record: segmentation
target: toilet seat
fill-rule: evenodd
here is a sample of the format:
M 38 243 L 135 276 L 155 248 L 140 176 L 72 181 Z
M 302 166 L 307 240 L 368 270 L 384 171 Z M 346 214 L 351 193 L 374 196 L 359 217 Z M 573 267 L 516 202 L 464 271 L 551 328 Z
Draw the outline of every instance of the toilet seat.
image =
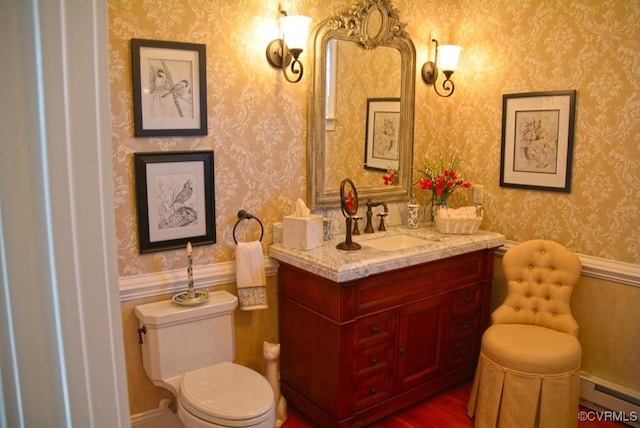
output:
M 271 418 L 275 418 L 275 406 L 273 392 L 269 383 L 265 378 L 249 368 L 228 362 L 224 362 L 185 373 L 181 377 L 180 386 L 179 401 L 184 410 L 197 418 L 215 425 L 230 427 L 239 427 L 258 426 Z

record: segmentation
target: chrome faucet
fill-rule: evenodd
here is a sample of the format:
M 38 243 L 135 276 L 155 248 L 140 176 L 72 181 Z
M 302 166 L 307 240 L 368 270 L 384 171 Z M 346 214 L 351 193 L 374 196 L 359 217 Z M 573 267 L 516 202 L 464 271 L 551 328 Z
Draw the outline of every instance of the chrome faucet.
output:
M 374 233 L 374 229 L 372 223 L 372 214 L 373 216 L 372 208 L 377 206 L 382 205 L 384 209 L 384 213 L 378 214 L 380 218 L 380 224 L 378 230 L 381 231 L 385 231 L 386 229 L 384 223 L 384 218 L 388 213 L 388 208 L 385 202 L 379 202 L 375 203 L 368 199 L 366 203 L 367 208 L 366 215 L 366 226 L 363 233 Z

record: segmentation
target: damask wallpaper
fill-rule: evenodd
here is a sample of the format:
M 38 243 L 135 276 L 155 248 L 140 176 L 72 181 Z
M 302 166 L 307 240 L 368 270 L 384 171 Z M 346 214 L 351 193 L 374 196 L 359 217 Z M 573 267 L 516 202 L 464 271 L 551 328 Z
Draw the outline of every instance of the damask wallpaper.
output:
M 639 72 L 640 56 L 640 3 L 636 0 L 546 0 L 515 2 L 504 0 L 435 1 L 401 0 L 394 1 L 417 48 L 415 136 L 415 158 L 419 160 L 425 154 L 434 158 L 457 147 L 463 152 L 466 178 L 485 187 L 485 219 L 483 228 L 504 233 L 508 239 L 519 241 L 538 237 L 559 240 L 578 253 L 631 263 L 640 263 L 640 167 Z M 196 265 L 233 260 L 232 229 L 238 209 L 245 209 L 260 217 L 267 227 L 291 212 L 294 200 L 305 197 L 305 157 L 307 77 L 297 84 L 287 83 L 265 60 L 266 43 L 277 36 L 278 0 L 144 0 L 109 0 L 112 135 L 119 272 L 123 276 L 181 268 L 186 263 L 183 251 L 166 251 L 143 256 L 138 254 L 132 157 L 134 152 L 214 149 L 215 153 L 215 184 L 217 244 L 193 249 Z M 133 37 L 199 43 L 207 46 L 208 136 L 202 137 L 133 138 L 129 40 Z M 502 94 L 566 89 L 577 89 L 572 188 L 570 195 L 499 187 Z M 419 78 L 419 69 L 426 59 L 432 32 L 443 43 L 456 43 L 464 46 L 459 67 L 453 77 L 457 90 L 451 98 L 440 98 Z M 314 24 L 349 7 L 351 0 L 300 0 L 283 3 L 283 8 L 313 16 Z M 270 242 L 270 226 L 264 244 Z
M 462 153 L 465 178 L 485 188 L 485 229 L 501 232 L 513 242 L 542 237 L 561 242 L 579 254 L 636 264 L 640 264 L 640 0 L 393 0 L 417 50 L 414 157 L 417 163 L 425 155 L 434 158 L 458 148 Z M 217 244 L 193 248 L 195 267 L 234 260 L 233 228 L 239 208 L 257 215 L 265 225 L 264 250 L 271 241 L 271 225 L 292 211 L 294 200 L 306 197 L 306 137 L 308 74 L 298 84 L 290 84 L 265 61 L 266 44 L 277 36 L 278 6 L 313 17 L 313 25 L 346 9 L 353 0 L 108 0 L 114 196 L 120 278 L 187 268 L 184 250 L 138 254 L 133 153 L 157 151 L 214 150 Z M 129 45 L 131 37 L 206 44 L 207 55 L 208 136 L 197 137 L 133 138 L 131 66 Z M 502 94 L 577 89 L 572 186 L 569 194 L 503 188 L 499 187 Z M 631 319 L 638 289 L 621 285 L 586 281 L 576 295 L 586 370 L 623 384 L 637 378 L 637 364 L 632 362 L 638 346 L 621 326 Z M 137 323 L 132 308 L 141 301 L 123 302 L 123 323 L 132 414 L 155 408 L 164 391 L 152 385 L 142 370 L 135 330 Z M 457 89 L 451 98 L 439 98 L 418 74 L 430 48 L 432 35 L 442 43 L 456 43 L 464 46 L 459 67 L 453 76 Z M 260 345 L 265 331 L 277 334 L 276 306 L 256 319 L 238 313 L 238 358 L 251 367 L 261 367 Z M 626 312 L 618 305 L 614 320 L 609 308 L 616 299 L 627 302 Z M 275 302 L 276 277 L 270 278 L 271 301 Z M 457 201 L 463 203 L 470 195 L 461 192 Z M 418 194 L 424 204 L 426 195 Z

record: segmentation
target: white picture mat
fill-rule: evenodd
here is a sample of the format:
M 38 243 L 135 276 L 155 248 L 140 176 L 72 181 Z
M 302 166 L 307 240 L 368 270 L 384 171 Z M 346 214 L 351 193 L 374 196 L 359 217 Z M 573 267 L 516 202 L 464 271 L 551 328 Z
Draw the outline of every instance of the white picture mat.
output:
M 396 99 L 394 100 L 380 100 L 368 102 L 367 123 L 367 135 L 365 159 L 365 166 L 385 170 L 392 169 L 397 171 L 399 167 L 399 138 L 400 116 L 400 101 Z M 382 141 L 383 137 L 388 140 Z M 386 128 L 383 132 L 382 128 Z M 389 125 L 387 128 L 385 124 Z
M 516 98 L 508 98 L 506 105 L 506 120 L 504 134 L 504 159 L 503 174 L 504 182 L 510 184 L 531 185 L 558 188 L 565 188 L 567 179 L 566 171 L 569 155 L 568 151 L 569 147 L 570 97 L 565 95 L 557 96 L 543 96 Z M 521 155 L 517 152 L 519 146 L 517 130 L 516 112 L 547 112 L 549 111 L 558 111 L 557 144 L 557 151 L 556 155 L 557 167 L 554 174 L 544 169 L 537 173 L 516 168 L 516 158 Z
M 142 126 L 143 130 L 158 129 L 200 129 L 200 104 L 199 51 L 193 50 L 172 49 L 140 46 L 140 71 L 141 93 Z M 188 81 L 191 88 L 191 110 L 182 117 L 175 115 L 154 113 L 152 107 L 154 103 L 154 96 L 150 77 L 153 73 L 154 64 L 164 60 L 171 70 L 171 79 L 175 85 L 184 80 Z M 172 103 L 173 97 L 169 93 L 168 98 Z
M 190 236 L 199 236 L 206 235 L 206 223 L 204 161 L 193 161 L 191 162 L 180 162 L 148 163 L 146 169 L 148 214 L 149 222 L 149 242 L 157 242 L 183 238 Z M 198 219 L 191 224 L 180 227 L 161 227 L 163 207 L 168 199 L 172 199 L 187 180 L 191 180 L 191 185 L 194 193 L 186 203 L 197 212 Z

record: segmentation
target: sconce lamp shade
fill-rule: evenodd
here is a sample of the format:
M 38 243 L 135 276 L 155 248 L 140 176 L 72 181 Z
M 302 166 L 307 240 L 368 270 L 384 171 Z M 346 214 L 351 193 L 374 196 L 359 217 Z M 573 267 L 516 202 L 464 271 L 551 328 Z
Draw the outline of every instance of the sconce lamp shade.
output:
M 460 54 L 462 47 L 455 45 L 439 45 L 437 39 L 432 39 L 432 42 L 435 43 L 435 57 L 434 61 L 426 61 L 422 68 L 422 77 L 424 82 L 429 85 L 432 85 L 437 95 L 443 97 L 449 97 L 454 93 L 455 86 L 451 78 L 457 67 Z M 436 83 L 440 69 L 446 78 L 442 81 L 442 93 L 438 88 Z
M 457 67 L 461 50 L 462 50 L 462 47 L 457 45 L 441 45 L 437 48 L 438 50 L 438 68 L 443 71 L 455 71 Z
M 280 11 L 284 15 L 280 20 L 280 25 L 282 30 L 283 38 L 271 41 L 267 47 L 266 55 L 268 63 L 273 67 L 282 69 L 283 75 L 288 82 L 295 83 L 301 80 L 303 73 L 303 64 L 298 58 L 306 47 L 309 28 L 311 21 L 310 17 L 296 15 L 288 16 L 285 11 Z
M 299 15 L 292 15 L 290 16 L 284 16 L 280 18 L 280 22 L 283 33 L 283 38 L 289 50 L 296 49 L 304 50 L 306 47 L 310 22 L 312 21 L 310 17 Z

